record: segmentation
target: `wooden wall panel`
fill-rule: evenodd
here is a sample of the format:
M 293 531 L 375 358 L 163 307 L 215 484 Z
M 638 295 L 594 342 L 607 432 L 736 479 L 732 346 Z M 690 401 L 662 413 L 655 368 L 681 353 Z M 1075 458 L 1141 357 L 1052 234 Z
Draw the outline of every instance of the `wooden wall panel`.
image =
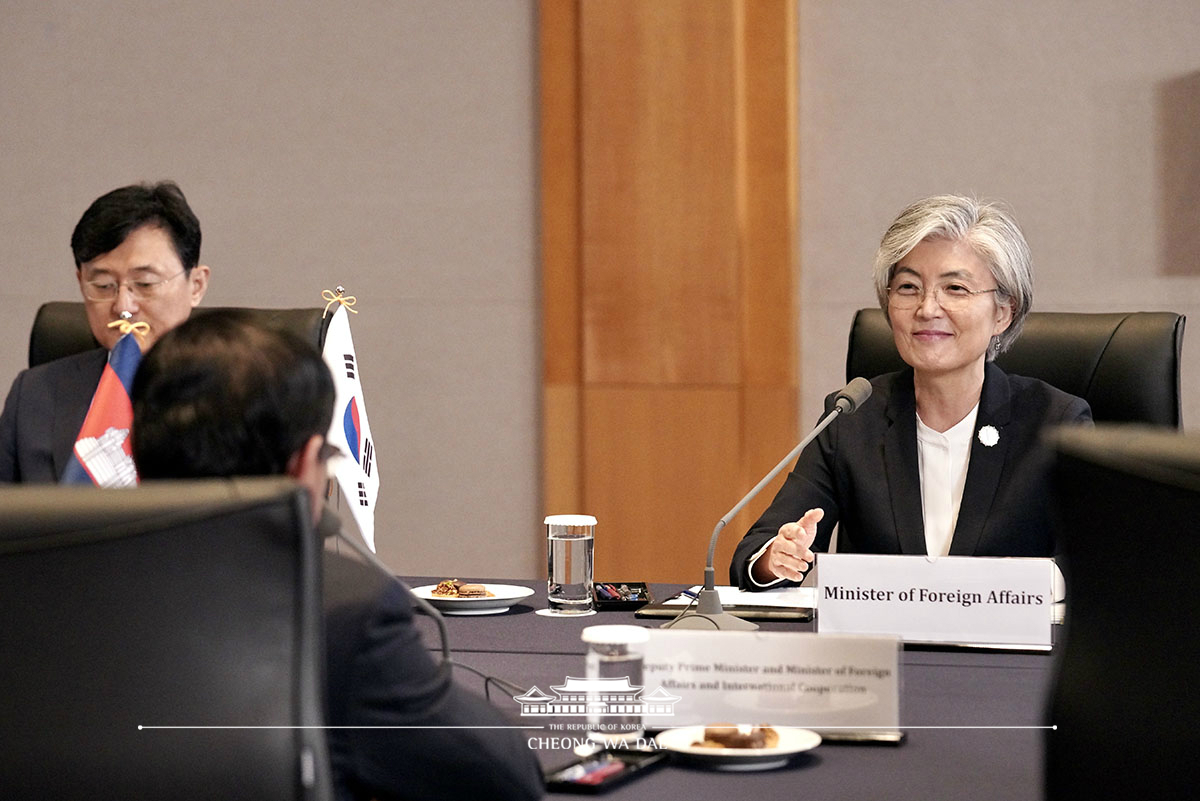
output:
M 748 267 L 742 270 L 742 461 L 738 484 L 744 494 L 796 445 L 798 405 L 795 380 L 798 373 L 794 303 L 796 235 L 797 172 L 794 167 L 796 156 L 796 66 L 793 33 L 796 29 L 795 3 L 737 3 L 740 20 L 739 48 L 741 152 L 738 164 L 742 172 L 740 199 L 743 261 Z M 738 538 L 751 526 L 783 484 L 786 472 L 769 485 L 730 525 L 730 536 L 723 538 L 716 555 L 717 565 L 728 565 Z
M 587 382 L 735 384 L 740 374 L 739 355 L 733 68 L 732 13 L 729 2 L 706 0 L 612 0 L 581 5 L 581 143 L 584 378 Z
M 797 200 L 795 50 L 793 42 L 796 23 L 793 2 L 751 2 L 736 5 L 743 13 L 742 35 L 739 40 L 742 144 L 738 166 L 741 171 L 740 190 L 742 271 L 742 366 L 745 385 L 795 386 L 798 370 L 794 305 Z
M 547 514 L 568 513 L 581 507 L 583 481 L 581 455 L 581 359 L 579 221 L 578 16 L 576 3 L 547 0 L 539 5 L 540 121 L 540 153 L 543 368 L 542 417 L 542 501 Z
M 542 485 L 546 514 L 571 514 L 583 507 L 583 432 L 582 387 L 577 384 L 559 383 L 544 385 L 542 395 L 543 432 L 542 437 Z
M 584 398 L 584 435 L 588 443 L 584 463 L 586 508 L 597 513 L 596 575 L 612 579 L 639 580 L 646 578 L 687 582 L 701 581 L 709 540 L 714 525 L 737 499 L 728 471 L 714 466 L 734 467 L 738 463 L 740 412 L 737 388 L 610 387 L 589 385 Z
M 725 512 L 790 452 L 798 441 L 796 426 L 798 407 L 797 395 L 793 386 L 754 385 L 741 388 L 741 427 L 740 471 L 735 482 L 733 496 L 721 513 Z M 786 476 L 786 470 L 763 490 L 728 526 L 728 535 L 722 537 L 715 558 L 719 580 L 725 581 L 726 570 L 737 542 L 761 514 L 781 487 Z
M 699 582 L 709 536 L 719 517 L 792 448 L 796 437 L 795 248 L 795 17 L 793 0 L 542 0 L 541 11 L 543 267 L 545 350 L 543 464 L 546 511 L 592 513 L 599 519 L 596 574 L 608 579 Z M 730 526 L 717 553 L 718 578 L 723 581 L 735 542 L 774 494 L 772 486 Z

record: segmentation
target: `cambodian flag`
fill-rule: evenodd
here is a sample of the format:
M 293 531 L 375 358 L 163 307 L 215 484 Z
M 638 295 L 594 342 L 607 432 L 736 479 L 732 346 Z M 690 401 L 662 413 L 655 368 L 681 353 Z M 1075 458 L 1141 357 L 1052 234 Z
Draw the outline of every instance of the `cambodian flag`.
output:
M 141 350 L 133 334 L 124 334 L 112 349 L 60 483 L 67 484 L 94 484 L 101 487 L 130 487 L 138 485 L 138 477 L 133 460 L 129 436 L 132 423 L 132 409 L 129 392 L 141 358 Z

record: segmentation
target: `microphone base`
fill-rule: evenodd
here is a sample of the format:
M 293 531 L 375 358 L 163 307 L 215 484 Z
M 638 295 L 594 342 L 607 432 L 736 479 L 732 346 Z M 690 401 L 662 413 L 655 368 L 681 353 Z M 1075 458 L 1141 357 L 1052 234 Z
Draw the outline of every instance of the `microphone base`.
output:
M 692 610 L 678 617 L 661 624 L 661 628 L 692 630 L 750 631 L 759 629 L 759 625 L 730 614 L 722 612 L 715 614 L 703 614 Z
M 661 625 L 660 628 L 674 628 L 690 630 L 733 630 L 750 631 L 760 628 L 755 624 L 724 612 L 720 601 L 719 594 L 712 586 L 711 577 L 706 582 L 706 588 L 701 590 L 695 606 L 673 619 Z

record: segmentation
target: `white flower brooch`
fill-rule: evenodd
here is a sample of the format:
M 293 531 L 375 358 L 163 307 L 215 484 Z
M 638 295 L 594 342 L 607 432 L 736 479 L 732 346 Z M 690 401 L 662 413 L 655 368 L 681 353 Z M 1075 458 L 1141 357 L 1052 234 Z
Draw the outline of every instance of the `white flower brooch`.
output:
M 985 447 L 992 447 L 998 443 L 999 439 L 999 435 L 997 429 L 990 425 L 985 425 L 980 428 L 978 432 L 978 439 Z

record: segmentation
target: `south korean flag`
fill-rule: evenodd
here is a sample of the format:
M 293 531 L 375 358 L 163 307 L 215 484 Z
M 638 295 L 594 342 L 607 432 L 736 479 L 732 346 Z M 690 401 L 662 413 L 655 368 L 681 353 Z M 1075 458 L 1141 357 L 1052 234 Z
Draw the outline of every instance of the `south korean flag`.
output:
M 334 474 L 367 547 L 374 551 L 374 517 L 379 485 L 378 467 L 361 384 L 359 368 L 351 335 L 346 308 L 340 303 L 334 312 L 327 331 L 322 356 L 333 376 L 336 396 L 333 418 L 327 439 L 329 443 L 339 448 L 350 458 L 336 459 Z

